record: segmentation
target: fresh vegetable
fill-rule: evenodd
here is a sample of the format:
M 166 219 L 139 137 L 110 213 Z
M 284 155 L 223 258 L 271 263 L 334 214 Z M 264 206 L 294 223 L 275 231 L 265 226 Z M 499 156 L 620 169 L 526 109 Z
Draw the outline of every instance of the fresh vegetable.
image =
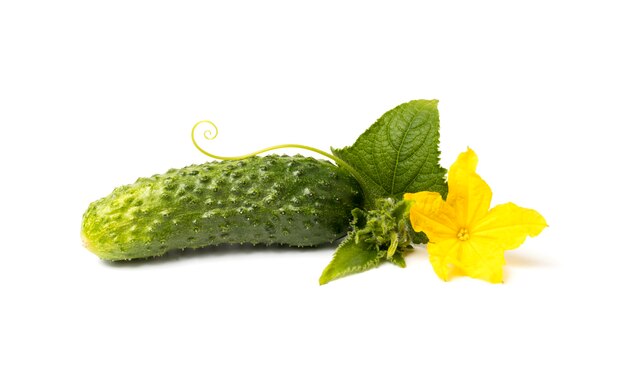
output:
M 544 218 L 533 210 L 520 208 L 511 203 L 487 211 L 492 193 L 475 172 L 477 158 L 468 158 L 463 168 L 452 169 L 447 183 L 445 178 L 446 170 L 439 165 L 439 115 L 436 100 L 415 100 L 400 105 L 384 114 L 350 146 L 341 149 L 331 148 L 332 154 L 312 147 L 296 144 L 281 144 L 240 156 L 226 157 L 207 152 L 196 142 L 196 127 L 205 123 L 215 128 L 204 132 L 205 140 L 217 138 L 217 126 L 208 120 L 198 122 L 192 129 L 192 142 L 205 155 L 222 161 L 174 170 L 115 189 L 111 195 L 91 204 L 84 216 L 82 235 L 87 247 L 103 259 L 118 260 L 162 255 L 169 250 L 200 247 L 225 243 L 258 243 L 306 246 L 335 240 L 349 231 L 347 238 L 341 242 L 319 280 L 320 285 L 350 274 L 371 269 L 386 261 L 405 268 L 405 255 L 417 244 L 430 242 L 428 249 L 435 272 L 446 281 L 454 266 L 468 275 L 496 282 L 501 281 L 504 250 L 517 247 L 527 235 L 535 236 L 546 226 Z M 337 165 L 310 158 L 281 156 L 253 157 L 259 154 L 281 148 L 299 148 L 312 151 L 333 160 Z M 479 213 L 485 217 L 479 222 L 468 218 Z M 452 192 L 448 198 L 448 183 Z
M 310 246 L 333 241 L 345 235 L 349 226 L 351 209 L 362 206 L 363 198 L 361 190 L 355 179 L 343 169 L 327 161 L 307 157 L 270 155 L 263 157 L 252 157 L 236 161 L 211 162 L 168 171 L 167 173 L 139 179 L 133 184 L 118 187 L 108 196 L 92 203 L 83 215 L 82 236 L 86 247 L 101 258 L 107 260 L 124 260 L 158 256 L 175 249 L 196 248 L 210 245 L 244 243 L 261 244 L 282 244 L 294 246 Z

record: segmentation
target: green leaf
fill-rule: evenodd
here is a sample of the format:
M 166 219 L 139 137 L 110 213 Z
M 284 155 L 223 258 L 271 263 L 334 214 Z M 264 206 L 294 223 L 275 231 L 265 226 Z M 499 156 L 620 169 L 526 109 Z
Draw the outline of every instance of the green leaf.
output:
M 320 285 L 326 284 L 330 281 L 354 273 L 363 272 L 379 265 L 381 256 L 378 251 L 375 245 L 368 244 L 364 239 L 357 242 L 357 235 L 352 232 L 338 247 L 335 252 L 332 260 L 324 270 L 319 280 Z
M 432 191 L 441 193 L 445 197 L 448 190 L 444 178 L 446 170 L 439 165 L 439 114 L 437 108 L 438 100 L 415 100 L 400 105 L 386 113 L 359 137 L 352 146 L 339 149 L 331 148 L 333 154 L 358 172 L 357 178 L 364 192 L 366 209 L 372 208 L 376 199 L 386 197 L 401 199 L 404 192 Z

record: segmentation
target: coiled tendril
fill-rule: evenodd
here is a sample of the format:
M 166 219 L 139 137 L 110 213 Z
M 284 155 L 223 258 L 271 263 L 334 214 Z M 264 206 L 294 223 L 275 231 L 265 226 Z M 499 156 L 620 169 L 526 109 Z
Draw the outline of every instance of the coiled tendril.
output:
M 218 134 L 218 129 L 216 125 L 209 120 L 203 120 L 196 123 L 191 130 L 191 136 L 194 146 L 202 153 L 212 158 L 222 160 L 239 160 L 251 157 L 266 152 L 273 150 L 285 148 L 295 148 L 302 149 L 314 152 L 326 157 L 332 160 L 342 167 L 349 171 L 354 176 L 358 179 L 359 175 L 354 168 L 342 160 L 326 152 L 316 148 L 299 144 L 282 144 L 269 147 L 248 154 L 237 156 L 222 156 L 211 153 L 203 149 L 196 141 L 196 129 L 202 124 L 209 124 L 212 128 L 204 131 L 203 135 L 206 140 L 214 140 Z

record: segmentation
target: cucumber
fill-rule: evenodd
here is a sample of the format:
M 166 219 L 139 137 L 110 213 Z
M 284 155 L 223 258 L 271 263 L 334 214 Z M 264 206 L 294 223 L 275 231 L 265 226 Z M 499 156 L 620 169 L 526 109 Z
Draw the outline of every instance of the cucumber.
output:
M 327 161 L 301 156 L 270 155 L 235 161 L 212 162 L 175 169 L 147 178 L 139 178 L 135 183 L 115 188 L 111 194 L 90 204 L 83 216 L 81 235 L 85 246 L 102 259 L 114 261 L 160 256 L 171 250 L 202 247 L 210 245 L 243 243 L 260 244 L 281 244 L 295 246 L 310 246 L 333 241 L 346 234 L 351 218 L 351 210 L 363 204 L 362 192 L 356 180 L 344 170 Z

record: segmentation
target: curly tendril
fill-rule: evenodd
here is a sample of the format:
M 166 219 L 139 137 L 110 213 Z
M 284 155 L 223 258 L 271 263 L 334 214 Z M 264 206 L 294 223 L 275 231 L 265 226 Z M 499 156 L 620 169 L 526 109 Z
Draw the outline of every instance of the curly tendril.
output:
M 287 148 L 296 148 L 311 151 L 319 154 L 332 160 L 336 163 L 350 172 L 353 176 L 358 177 L 359 175 L 354 168 L 342 160 L 326 152 L 316 148 L 299 144 L 282 144 L 269 147 L 247 154 L 239 156 L 222 156 L 211 153 L 203 149 L 196 141 L 196 129 L 202 124 L 208 124 L 211 128 L 204 131 L 203 135 L 206 140 L 214 140 L 218 134 L 218 129 L 216 125 L 209 120 L 203 120 L 196 123 L 193 127 L 191 133 L 192 142 L 199 151 L 205 155 L 218 160 L 239 160 L 255 156 L 259 154 L 273 150 Z
M 209 120 L 205 120 L 197 123 L 194 127 L 194 130 L 198 124 L 202 123 L 206 123 L 210 124 L 213 128 L 214 129 L 214 133 L 209 129 L 206 130 L 203 134 L 205 139 L 210 140 L 212 140 L 216 138 L 218 134 L 218 129 L 216 125 L 210 121 Z M 193 139 L 193 134 L 192 137 Z

